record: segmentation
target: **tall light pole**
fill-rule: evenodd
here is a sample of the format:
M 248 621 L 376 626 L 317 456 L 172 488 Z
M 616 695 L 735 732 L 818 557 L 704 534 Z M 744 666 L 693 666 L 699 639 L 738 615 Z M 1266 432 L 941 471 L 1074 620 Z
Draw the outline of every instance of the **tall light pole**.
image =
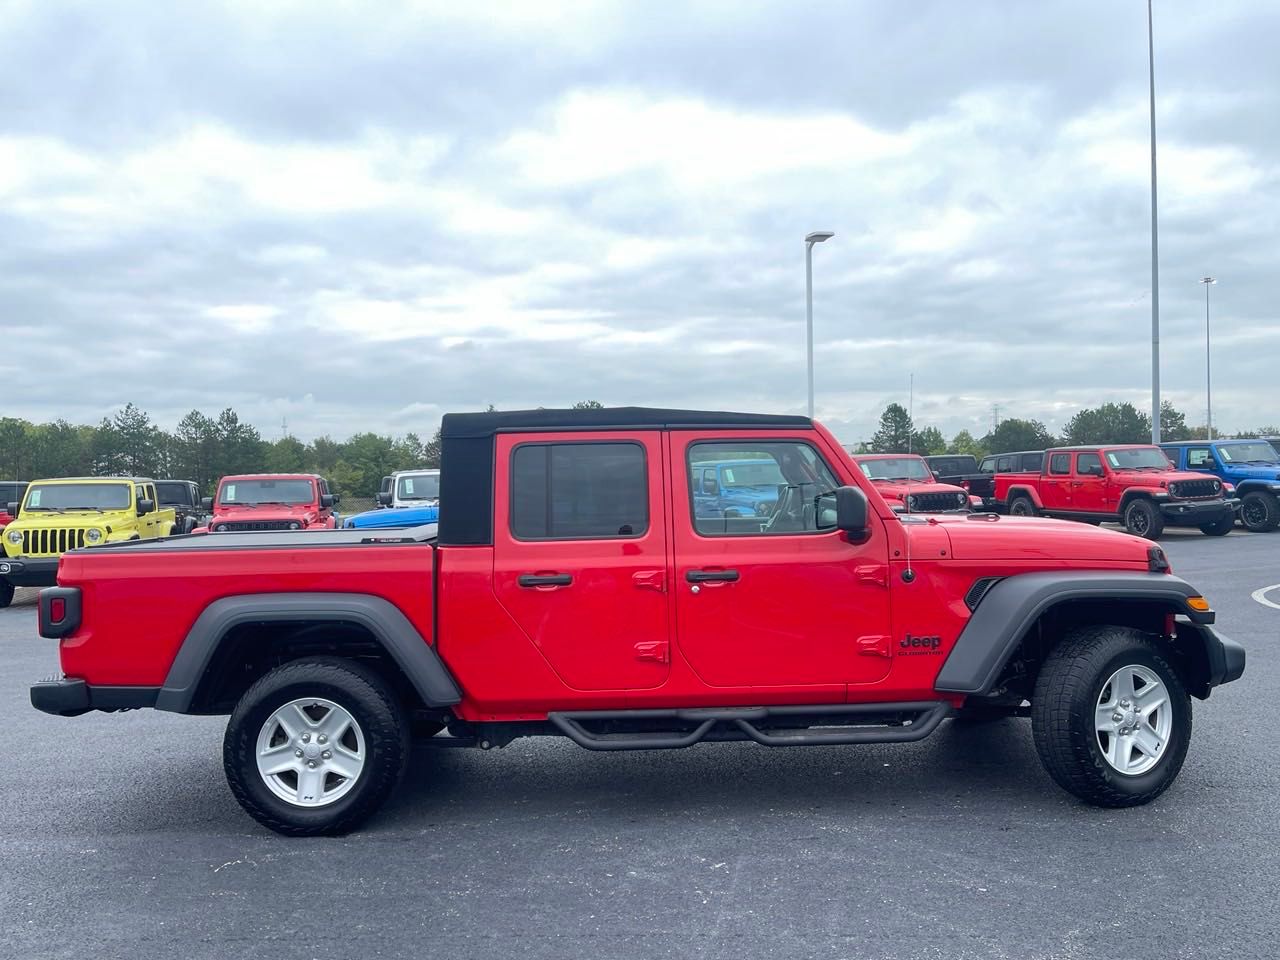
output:
M 1206 439 L 1213 440 L 1211 393 L 1210 331 L 1209 321 L 1210 317 L 1209 310 L 1209 287 L 1217 282 L 1213 277 L 1205 276 L 1199 281 L 1204 285 L 1205 293 L 1206 360 Z
M 1154 56 L 1152 10 L 1152 0 L 1148 0 L 1150 144 L 1151 150 L 1151 222 L 1152 324 L 1152 443 L 1160 443 L 1161 433 L 1160 371 L 1159 346 L 1159 300 L 1157 193 L 1156 141 L 1154 80 Z
M 834 236 L 833 231 L 815 231 L 806 235 L 806 298 L 807 344 L 808 416 L 812 419 L 815 413 L 814 388 L 813 314 L 812 281 L 812 249 L 815 244 L 826 241 Z

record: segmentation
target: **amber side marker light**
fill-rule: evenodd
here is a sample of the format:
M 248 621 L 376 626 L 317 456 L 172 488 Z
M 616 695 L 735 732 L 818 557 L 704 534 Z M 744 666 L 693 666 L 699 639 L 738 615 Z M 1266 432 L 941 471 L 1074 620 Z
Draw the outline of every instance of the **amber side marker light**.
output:
M 1211 608 L 1209 603 L 1205 598 L 1198 596 L 1187 598 L 1187 605 L 1198 612 L 1209 612 Z

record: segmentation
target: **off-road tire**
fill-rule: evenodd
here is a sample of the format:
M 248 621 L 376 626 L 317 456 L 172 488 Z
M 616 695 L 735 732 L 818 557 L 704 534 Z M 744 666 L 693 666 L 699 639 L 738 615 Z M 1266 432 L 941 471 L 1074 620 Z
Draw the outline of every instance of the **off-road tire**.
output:
M 1274 495 L 1264 491 L 1254 491 L 1246 494 L 1243 498 L 1239 516 L 1243 526 L 1251 532 L 1273 532 L 1280 524 L 1280 503 Z
M 1218 537 L 1225 536 L 1231 533 L 1235 526 L 1235 516 L 1234 512 L 1229 512 L 1212 523 L 1202 525 L 1198 528 L 1206 535 Z
M 336 657 L 320 657 L 288 662 L 264 675 L 240 698 L 229 720 L 224 740 L 224 770 L 230 787 L 239 804 L 260 824 L 278 833 L 293 836 L 342 834 L 356 827 L 380 808 L 402 776 L 409 756 L 409 724 L 403 707 L 386 682 L 373 670 L 353 660 Z M 276 709 L 294 699 L 316 697 L 334 702 L 351 714 L 359 725 L 365 741 L 366 757 L 358 779 L 347 793 L 329 805 L 318 807 L 300 807 L 281 799 L 270 790 L 259 773 L 256 759 L 257 739 L 263 725 Z
M 1123 520 L 1126 531 L 1130 534 L 1154 541 L 1159 539 L 1164 529 L 1164 519 L 1157 506 L 1150 500 L 1143 497 L 1132 499 L 1124 511 Z
M 15 592 L 15 588 L 13 584 L 6 579 L 0 579 L 0 609 L 9 607 L 12 602 Z
M 1037 751 L 1047 772 L 1062 788 L 1089 804 L 1111 808 L 1135 806 L 1149 802 L 1166 790 L 1179 773 L 1189 745 L 1192 727 L 1191 701 L 1180 678 L 1151 636 L 1134 629 L 1116 626 L 1094 626 L 1073 631 L 1050 651 L 1039 673 L 1032 698 L 1032 730 Z M 1173 723 L 1163 754 L 1151 769 L 1138 775 L 1126 775 L 1113 768 L 1103 756 L 1094 722 L 1096 707 L 1104 686 L 1114 672 L 1127 665 L 1140 665 L 1154 671 L 1167 689 Z
M 1038 516 L 1038 512 L 1032 500 L 1028 497 L 1020 495 L 1015 497 L 1009 502 L 1008 513 L 1012 516 L 1026 516 L 1033 517 Z

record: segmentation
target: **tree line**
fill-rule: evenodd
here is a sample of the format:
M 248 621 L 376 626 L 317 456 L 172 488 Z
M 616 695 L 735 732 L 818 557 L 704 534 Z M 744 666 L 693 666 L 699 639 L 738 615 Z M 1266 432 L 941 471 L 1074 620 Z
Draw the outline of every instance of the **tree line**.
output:
M 878 428 L 870 441 L 859 444 L 859 453 L 916 453 L 926 456 L 948 453 L 973 455 L 978 458 L 993 453 L 1046 449 L 1055 446 L 1094 444 L 1150 443 L 1151 417 L 1127 402 L 1106 404 L 1080 411 L 1068 421 L 1061 435 L 1055 435 L 1042 422 L 1032 419 L 1007 418 L 981 438 L 975 438 L 968 430 L 962 430 L 949 440 L 934 426 L 917 428 L 907 410 L 900 404 L 890 403 L 882 413 Z M 1206 428 L 1188 426 L 1185 414 L 1165 400 L 1161 407 L 1161 438 L 1170 442 L 1206 437 Z M 1280 428 L 1264 425 L 1255 430 L 1235 433 L 1237 439 L 1280 435 Z
M 426 441 L 413 431 L 399 437 L 363 431 L 341 442 L 324 435 L 307 444 L 289 434 L 273 441 L 264 439 L 255 427 L 242 421 L 230 407 L 213 416 L 194 409 L 181 419 L 172 433 L 159 427 L 145 411 L 130 403 L 111 417 L 103 419 L 97 426 L 73 425 L 64 420 L 35 424 L 19 418 L 0 417 L 0 480 L 26 480 L 70 476 L 136 476 L 193 480 L 210 496 L 221 476 L 251 473 L 317 473 L 326 477 L 335 491 L 346 496 L 373 497 L 383 477 L 397 470 L 440 466 L 440 430 Z M 579 401 L 574 408 L 600 408 L 598 401 Z

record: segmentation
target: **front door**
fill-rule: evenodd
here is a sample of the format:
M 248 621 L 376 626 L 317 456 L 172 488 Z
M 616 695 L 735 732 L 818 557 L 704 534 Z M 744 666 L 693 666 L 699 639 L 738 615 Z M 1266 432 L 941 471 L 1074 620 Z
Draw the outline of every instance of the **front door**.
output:
M 1075 471 L 1073 499 L 1075 510 L 1094 513 L 1106 513 L 1113 512 L 1114 508 L 1109 507 L 1107 500 L 1107 485 L 1099 453 L 1083 452 L 1075 455 Z
M 818 449 L 812 433 L 751 438 L 729 432 L 703 434 L 671 433 L 673 526 L 675 560 L 676 634 L 681 654 L 705 684 L 724 687 L 867 683 L 883 679 L 891 664 L 890 618 L 886 532 L 876 517 L 867 542 L 853 544 L 838 530 L 816 529 L 814 497 L 850 480 L 832 467 L 834 453 Z M 768 497 L 756 489 L 757 513 L 738 517 L 699 517 L 692 464 L 727 460 L 760 463 L 759 471 L 741 471 L 745 483 L 762 475 L 777 476 L 776 492 Z
M 567 442 L 563 435 L 507 434 L 496 438 L 497 473 L 508 480 L 495 491 L 494 586 L 499 602 L 566 685 L 577 690 L 647 689 L 660 685 L 668 677 L 670 660 L 664 467 L 660 437 L 657 432 L 582 434 Z

